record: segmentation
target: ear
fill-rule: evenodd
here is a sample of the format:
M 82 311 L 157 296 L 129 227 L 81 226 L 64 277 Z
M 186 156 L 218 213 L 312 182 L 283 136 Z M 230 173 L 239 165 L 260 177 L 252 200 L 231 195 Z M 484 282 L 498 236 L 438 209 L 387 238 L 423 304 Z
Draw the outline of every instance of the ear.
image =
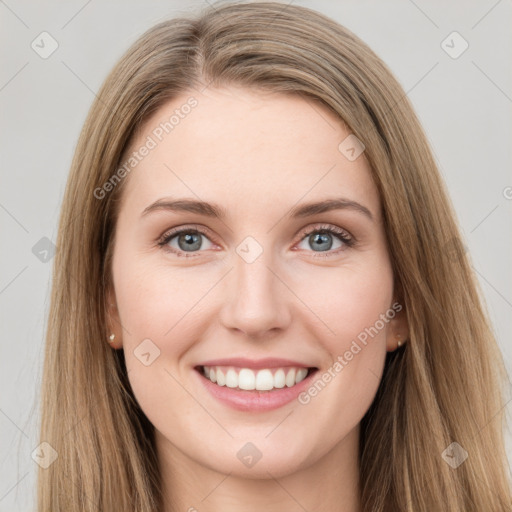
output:
M 390 309 L 395 312 L 393 318 L 390 318 L 387 330 L 386 343 L 387 351 L 391 352 L 399 348 L 398 342 L 403 347 L 409 337 L 409 328 L 406 311 L 402 301 L 394 300 Z
M 106 342 L 114 349 L 122 348 L 122 329 L 117 306 L 116 296 L 112 286 L 108 286 L 105 296 L 105 323 L 107 327 Z M 115 339 L 111 340 L 110 337 L 113 333 Z

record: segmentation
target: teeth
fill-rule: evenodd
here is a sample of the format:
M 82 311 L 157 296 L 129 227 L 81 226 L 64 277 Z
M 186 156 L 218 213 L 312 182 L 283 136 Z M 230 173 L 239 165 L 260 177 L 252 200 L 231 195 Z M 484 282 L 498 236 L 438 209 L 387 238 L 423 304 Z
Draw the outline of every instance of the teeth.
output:
M 295 381 L 296 374 L 295 373 L 295 369 L 291 368 L 293 369 L 289 370 L 286 376 L 285 380 L 286 386 L 290 387 L 294 385 Z
M 271 371 L 267 369 L 257 371 L 259 372 L 256 375 L 256 386 L 255 386 L 257 390 L 270 390 L 274 388 L 274 380 Z
M 225 378 L 226 385 L 227 387 L 234 388 L 238 386 L 238 378 L 236 372 L 232 369 L 230 369 L 226 374 L 226 380 Z
M 261 369 L 257 371 L 247 368 L 243 368 L 237 369 L 233 367 L 205 367 L 203 369 L 203 373 L 211 382 L 216 383 L 220 386 L 225 386 L 231 388 L 237 388 L 243 390 L 252 390 L 267 391 L 276 388 L 291 387 L 305 379 L 308 372 L 308 368 L 295 368 Z
M 282 388 L 286 385 L 285 384 L 286 375 L 283 369 L 279 369 L 275 372 L 274 377 L 274 386 L 277 388 Z
M 226 383 L 226 379 L 225 374 L 221 371 L 216 371 L 217 384 L 220 386 L 224 386 Z
M 238 382 L 237 384 L 240 389 L 247 390 L 254 390 L 256 386 L 256 380 L 254 372 L 252 370 L 243 368 L 245 369 L 241 369 L 238 375 Z

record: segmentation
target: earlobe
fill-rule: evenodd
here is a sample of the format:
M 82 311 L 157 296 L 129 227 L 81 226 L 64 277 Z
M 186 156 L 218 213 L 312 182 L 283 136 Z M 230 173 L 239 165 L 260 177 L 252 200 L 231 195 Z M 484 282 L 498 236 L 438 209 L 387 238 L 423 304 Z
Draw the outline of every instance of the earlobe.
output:
M 107 341 L 112 348 L 117 349 L 122 347 L 122 340 L 119 317 L 114 294 L 110 288 L 106 295 L 106 321 L 107 331 L 106 335 Z
M 393 351 L 404 346 L 408 341 L 408 335 L 400 333 L 393 334 L 393 332 L 389 332 L 387 339 L 387 351 Z
M 117 317 L 117 314 L 114 303 L 109 303 L 109 311 L 114 311 L 108 314 L 107 319 L 108 332 L 107 335 L 107 340 L 111 347 L 117 349 L 122 347 L 121 331 L 118 327 L 119 325 L 119 321 Z
M 394 317 L 390 320 L 390 324 L 388 328 L 387 343 L 387 351 L 393 351 L 403 346 L 409 340 L 409 330 L 406 312 L 403 308 L 396 313 Z
M 115 334 L 113 333 L 112 332 L 109 336 L 108 341 L 110 345 L 113 345 L 115 340 Z

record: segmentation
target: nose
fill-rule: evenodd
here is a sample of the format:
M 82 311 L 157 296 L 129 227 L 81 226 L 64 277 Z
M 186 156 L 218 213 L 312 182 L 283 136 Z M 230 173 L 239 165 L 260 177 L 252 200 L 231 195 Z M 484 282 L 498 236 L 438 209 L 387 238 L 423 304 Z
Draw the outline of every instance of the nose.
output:
M 271 259 L 264 252 L 254 261 L 249 263 L 235 253 L 234 268 L 227 277 L 224 289 L 225 298 L 220 315 L 220 321 L 227 329 L 242 332 L 248 337 L 261 339 L 267 336 L 271 332 L 275 332 L 286 329 L 291 320 L 290 301 L 293 295 L 284 283 L 278 272 L 273 267 Z

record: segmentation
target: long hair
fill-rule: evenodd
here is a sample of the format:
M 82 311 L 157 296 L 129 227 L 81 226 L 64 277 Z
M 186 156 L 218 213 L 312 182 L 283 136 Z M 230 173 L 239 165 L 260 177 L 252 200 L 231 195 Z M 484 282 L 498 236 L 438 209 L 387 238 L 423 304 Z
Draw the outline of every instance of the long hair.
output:
M 59 224 L 46 343 L 41 402 L 41 442 L 48 442 L 58 454 L 56 461 L 38 474 L 38 512 L 161 511 L 162 491 L 154 442 L 154 429 L 137 404 L 129 383 L 122 350 L 112 350 L 107 343 L 106 291 L 112 280 L 111 270 L 115 225 L 127 176 L 105 193 L 104 184 L 115 175 L 139 126 L 164 103 L 186 91 L 231 84 L 297 95 L 328 107 L 353 134 L 362 141 L 382 203 L 383 217 L 394 277 L 409 322 L 410 336 L 404 345 L 386 356 L 383 378 L 372 405 L 362 419 L 359 454 L 362 507 L 365 512 L 392 512 L 401 511 L 500 512 L 512 509 L 503 434 L 506 425 L 503 400 L 506 372 L 481 293 L 461 238 L 456 217 L 423 130 L 402 87 L 378 56 L 350 31 L 321 14 L 307 8 L 273 2 L 216 4 L 193 16 L 163 21 L 149 29 L 133 44 L 108 75 L 91 108 L 78 141 L 65 191 Z M 454 442 L 469 454 L 456 469 L 446 462 Z

